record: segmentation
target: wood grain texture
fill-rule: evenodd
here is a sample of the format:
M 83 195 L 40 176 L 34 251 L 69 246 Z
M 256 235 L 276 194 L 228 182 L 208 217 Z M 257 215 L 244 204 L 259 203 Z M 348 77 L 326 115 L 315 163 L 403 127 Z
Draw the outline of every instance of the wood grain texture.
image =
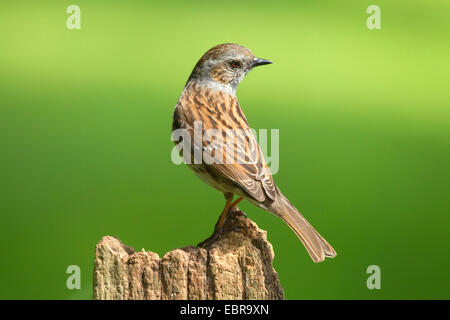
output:
M 278 276 L 272 265 L 274 255 L 272 247 L 266 237 L 266 231 L 260 230 L 256 224 L 239 211 L 234 211 L 229 214 L 221 234 L 214 234 L 197 247 L 190 246 L 170 251 L 161 258 L 155 253 L 148 251 L 137 252 L 132 248 L 123 244 L 119 239 L 107 235 L 96 245 L 94 268 L 94 287 L 93 298 L 97 300 L 153 300 L 190 299 L 194 300 L 217 299 L 242 299 L 246 300 L 261 299 L 284 299 L 284 293 L 279 281 Z

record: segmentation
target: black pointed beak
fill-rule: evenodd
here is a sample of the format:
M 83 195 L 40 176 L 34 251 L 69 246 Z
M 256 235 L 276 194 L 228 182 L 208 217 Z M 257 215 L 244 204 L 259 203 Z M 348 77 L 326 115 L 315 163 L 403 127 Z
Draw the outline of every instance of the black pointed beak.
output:
M 274 63 L 268 60 L 263 59 L 255 57 L 252 62 L 251 64 L 251 68 L 258 66 L 269 64 L 270 64 Z

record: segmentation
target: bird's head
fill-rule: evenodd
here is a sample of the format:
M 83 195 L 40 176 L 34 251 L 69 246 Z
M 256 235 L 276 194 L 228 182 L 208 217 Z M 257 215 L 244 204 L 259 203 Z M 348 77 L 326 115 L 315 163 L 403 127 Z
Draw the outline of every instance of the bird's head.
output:
M 193 81 L 215 88 L 232 92 L 234 94 L 238 85 L 249 71 L 256 66 L 273 63 L 267 60 L 255 57 L 250 50 L 237 44 L 226 43 L 215 46 L 206 52 L 197 63 L 189 78 L 188 82 Z

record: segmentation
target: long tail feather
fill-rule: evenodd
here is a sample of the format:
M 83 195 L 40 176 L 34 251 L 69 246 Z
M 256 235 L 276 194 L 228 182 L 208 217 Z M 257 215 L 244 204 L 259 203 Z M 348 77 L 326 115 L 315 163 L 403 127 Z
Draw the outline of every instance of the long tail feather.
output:
M 273 206 L 268 209 L 283 219 L 286 223 L 295 233 L 301 241 L 314 262 L 322 262 L 326 257 L 331 258 L 335 258 L 336 253 L 332 246 L 322 237 L 293 205 L 289 201 L 284 195 L 280 192 Z

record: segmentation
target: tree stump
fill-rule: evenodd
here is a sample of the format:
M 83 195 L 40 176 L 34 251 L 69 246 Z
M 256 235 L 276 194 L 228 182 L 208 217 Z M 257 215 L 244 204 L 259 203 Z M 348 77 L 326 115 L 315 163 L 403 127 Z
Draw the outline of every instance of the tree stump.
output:
M 136 299 L 141 300 L 200 299 L 198 300 L 239 299 L 249 300 L 256 299 L 284 299 L 284 293 L 279 281 L 278 276 L 272 265 L 274 255 L 272 246 L 267 240 L 266 231 L 262 230 L 241 211 L 230 211 L 221 231 L 215 231 L 213 235 L 196 247 L 192 246 L 185 247 L 168 252 L 161 259 L 156 253 L 143 251 L 137 252 L 114 237 L 106 236 L 97 244 L 95 253 L 93 298 L 97 300 Z

